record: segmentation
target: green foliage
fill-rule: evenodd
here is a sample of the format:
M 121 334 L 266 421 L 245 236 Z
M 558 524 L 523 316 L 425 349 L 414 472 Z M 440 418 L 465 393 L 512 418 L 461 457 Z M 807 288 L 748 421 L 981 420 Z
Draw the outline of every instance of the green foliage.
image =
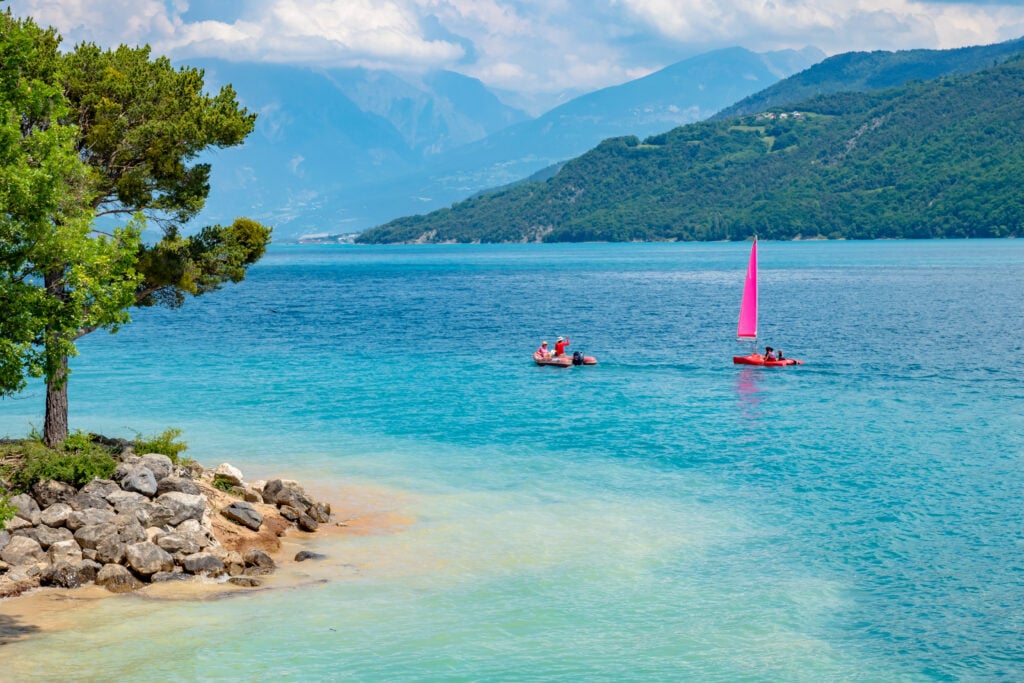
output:
M 61 400 L 49 401 L 43 435 L 50 446 L 62 442 L 67 434 L 66 387 L 68 357 L 77 354 L 76 339 L 99 328 L 115 331 L 128 321 L 131 305 L 180 305 L 186 295 L 196 296 L 242 280 L 248 267 L 261 257 L 270 238 L 270 229 L 244 217 L 227 226 L 210 226 L 187 238 L 181 236 L 183 225 L 202 209 L 209 191 L 210 166 L 195 160 L 208 149 L 239 145 L 253 129 L 256 116 L 240 106 L 231 85 L 206 95 L 202 69 L 173 67 L 166 57 L 152 57 L 148 46 L 105 50 L 86 42 L 65 53 L 58 51 L 60 36 L 27 20 L 16 20 L 9 11 L 0 17 L 0 210 L 0 396 L 22 391 L 29 376 L 46 376 L 48 393 Z M 148 219 L 163 228 L 163 238 L 154 245 L 143 244 L 140 237 Z M 101 233 L 93 222 L 102 215 L 124 220 L 124 224 Z
M 182 433 L 181 429 L 169 428 L 159 434 L 147 437 L 138 434 L 134 442 L 135 451 L 140 454 L 151 453 L 157 453 L 165 455 L 178 465 L 180 453 L 188 449 L 187 443 L 178 440 Z
M 27 492 L 35 482 L 50 479 L 65 482 L 80 487 L 95 478 L 110 478 L 116 467 L 116 461 L 110 452 L 90 441 L 87 435 L 77 432 L 67 438 L 60 450 L 50 449 L 39 441 L 25 440 L 4 448 L 8 456 L 16 456 L 21 462 L 11 473 L 10 480 L 15 491 Z
M 212 482 L 213 487 L 219 490 L 230 493 L 232 492 L 233 486 L 229 481 L 220 475 L 215 475 Z
M 832 94 L 786 108 L 735 119 L 708 121 L 680 127 L 636 145 L 631 138 L 614 138 L 564 165 L 557 175 L 544 182 L 526 183 L 475 197 L 433 214 L 399 219 L 363 234 L 362 242 L 413 241 L 428 235 L 432 241 L 475 242 L 532 241 L 745 240 L 755 233 L 766 239 L 824 236 L 854 238 L 1006 237 L 1024 235 L 1024 198 L 1018 184 L 1024 173 L 1024 58 L 1015 58 L 974 74 L 906 85 L 886 92 Z
M 11 520 L 15 515 L 16 509 L 9 502 L 9 497 L 4 495 L 0 495 L 0 530 L 4 529 L 7 522 Z

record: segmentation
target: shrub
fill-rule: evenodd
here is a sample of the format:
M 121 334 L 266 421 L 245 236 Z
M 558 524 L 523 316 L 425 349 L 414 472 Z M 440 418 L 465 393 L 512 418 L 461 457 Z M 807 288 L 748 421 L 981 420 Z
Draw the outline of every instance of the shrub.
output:
M 165 455 L 170 458 L 173 463 L 179 464 L 179 454 L 188 448 L 187 442 L 176 441 L 183 432 L 179 429 L 169 428 L 157 435 L 149 437 L 144 437 L 138 433 L 135 442 L 135 449 L 138 454 L 157 453 Z
M 32 441 L 23 442 L 21 452 L 23 459 L 19 467 L 12 473 L 11 480 L 12 487 L 15 491 L 26 492 L 38 481 L 51 479 L 68 483 L 80 487 L 95 478 L 108 479 L 113 473 L 117 464 L 112 454 L 84 438 L 88 446 L 78 449 L 79 441 L 71 441 L 76 450 L 69 452 L 55 451 L 38 442 Z
M 9 503 L 9 498 L 6 496 L 0 495 L 0 531 L 6 527 L 6 523 L 15 516 L 15 507 Z
M 213 479 L 212 485 L 216 488 L 222 491 L 226 492 L 231 493 L 233 488 L 233 484 L 226 479 L 220 475 L 215 475 Z

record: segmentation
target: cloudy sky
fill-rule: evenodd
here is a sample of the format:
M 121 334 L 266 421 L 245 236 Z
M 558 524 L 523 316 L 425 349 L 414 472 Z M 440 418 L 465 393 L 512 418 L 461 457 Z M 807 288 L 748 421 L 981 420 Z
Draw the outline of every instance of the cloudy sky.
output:
M 1024 0 L 968 2 L 883 0 L 9 0 L 13 12 L 59 28 L 68 45 L 87 40 L 106 46 L 148 43 L 158 52 L 183 61 L 196 56 L 323 66 L 359 65 L 404 70 L 447 68 L 478 78 L 495 90 L 519 93 L 538 108 L 568 96 L 627 81 L 706 50 L 737 45 L 758 51 L 815 46 L 829 54 L 855 50 L 929 48 L 948 48 L 996 42 L 1024 36 Z

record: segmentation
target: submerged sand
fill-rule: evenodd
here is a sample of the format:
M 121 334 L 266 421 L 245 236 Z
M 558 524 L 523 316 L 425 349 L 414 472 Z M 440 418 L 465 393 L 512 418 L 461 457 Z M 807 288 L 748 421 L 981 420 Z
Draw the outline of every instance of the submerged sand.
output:
M 43 633 L 75 628 L 88 621 L 90 609 L 106 600 L 200 600 L 204 601 L 236 598 L 260 592 L 293 589 L 356 577 L 362 569 L 342 557 L 345 539 L 351 537 L 398 533 L 416 521 L 402 510 L 407 503 L 405 494 L 389 489 L 371 485 L 354 486 L 319 482 L 314 486 L 305 485 L 306 490 L 318 500 L 329 502 L 332 508 L 331 521 L 312 533 L 300 531 L 283 520 L 274 506 L 257 505 L 266 520 L 260 532 L 252 532 L 219 516 L 212 520 L 215 535 L 226 548 L 233 549 L 256 546 L 269 553 L 278 565 L 275 573 L 263 578 L 263 584 L 255 588 L 238 587 L 222 579 L 200 579 L 150 584 L 132 593 L 114 594 L 93 583 L 77 589 L 37 588 L 20 596 L 0 600 L 0 646 Z M 213 506 L 220 508 L 237 499 L 218 490 L 203 487 Z M 294 557 L 304 549 L 325 555 L 324 559 L 296 562 Z

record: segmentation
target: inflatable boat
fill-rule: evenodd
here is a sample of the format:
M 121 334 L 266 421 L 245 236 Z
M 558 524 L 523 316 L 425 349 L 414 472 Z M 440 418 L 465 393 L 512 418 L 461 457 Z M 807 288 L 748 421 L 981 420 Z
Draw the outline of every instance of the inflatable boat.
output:
M 561 367 L 569 367 L 573 365 L 596 365 L 597 361 L 596 357 L 590 356 L 580 356 L 581 362 L 574 362 L 574 356 L 569 356 L 565 355 L 559 356 L 544 356 L 538 351 L 533 353 L 533 359 L 537 365 L 545 366 L 547 365 Z
M 795 359 L 767 360 L 763 354 L 754 353 L 746 356 L 734 356 L 733 359 L 734 364 L 763 366 L 770 367 L 778 367 L 794 365 L 803 365 L 802 361 Z

